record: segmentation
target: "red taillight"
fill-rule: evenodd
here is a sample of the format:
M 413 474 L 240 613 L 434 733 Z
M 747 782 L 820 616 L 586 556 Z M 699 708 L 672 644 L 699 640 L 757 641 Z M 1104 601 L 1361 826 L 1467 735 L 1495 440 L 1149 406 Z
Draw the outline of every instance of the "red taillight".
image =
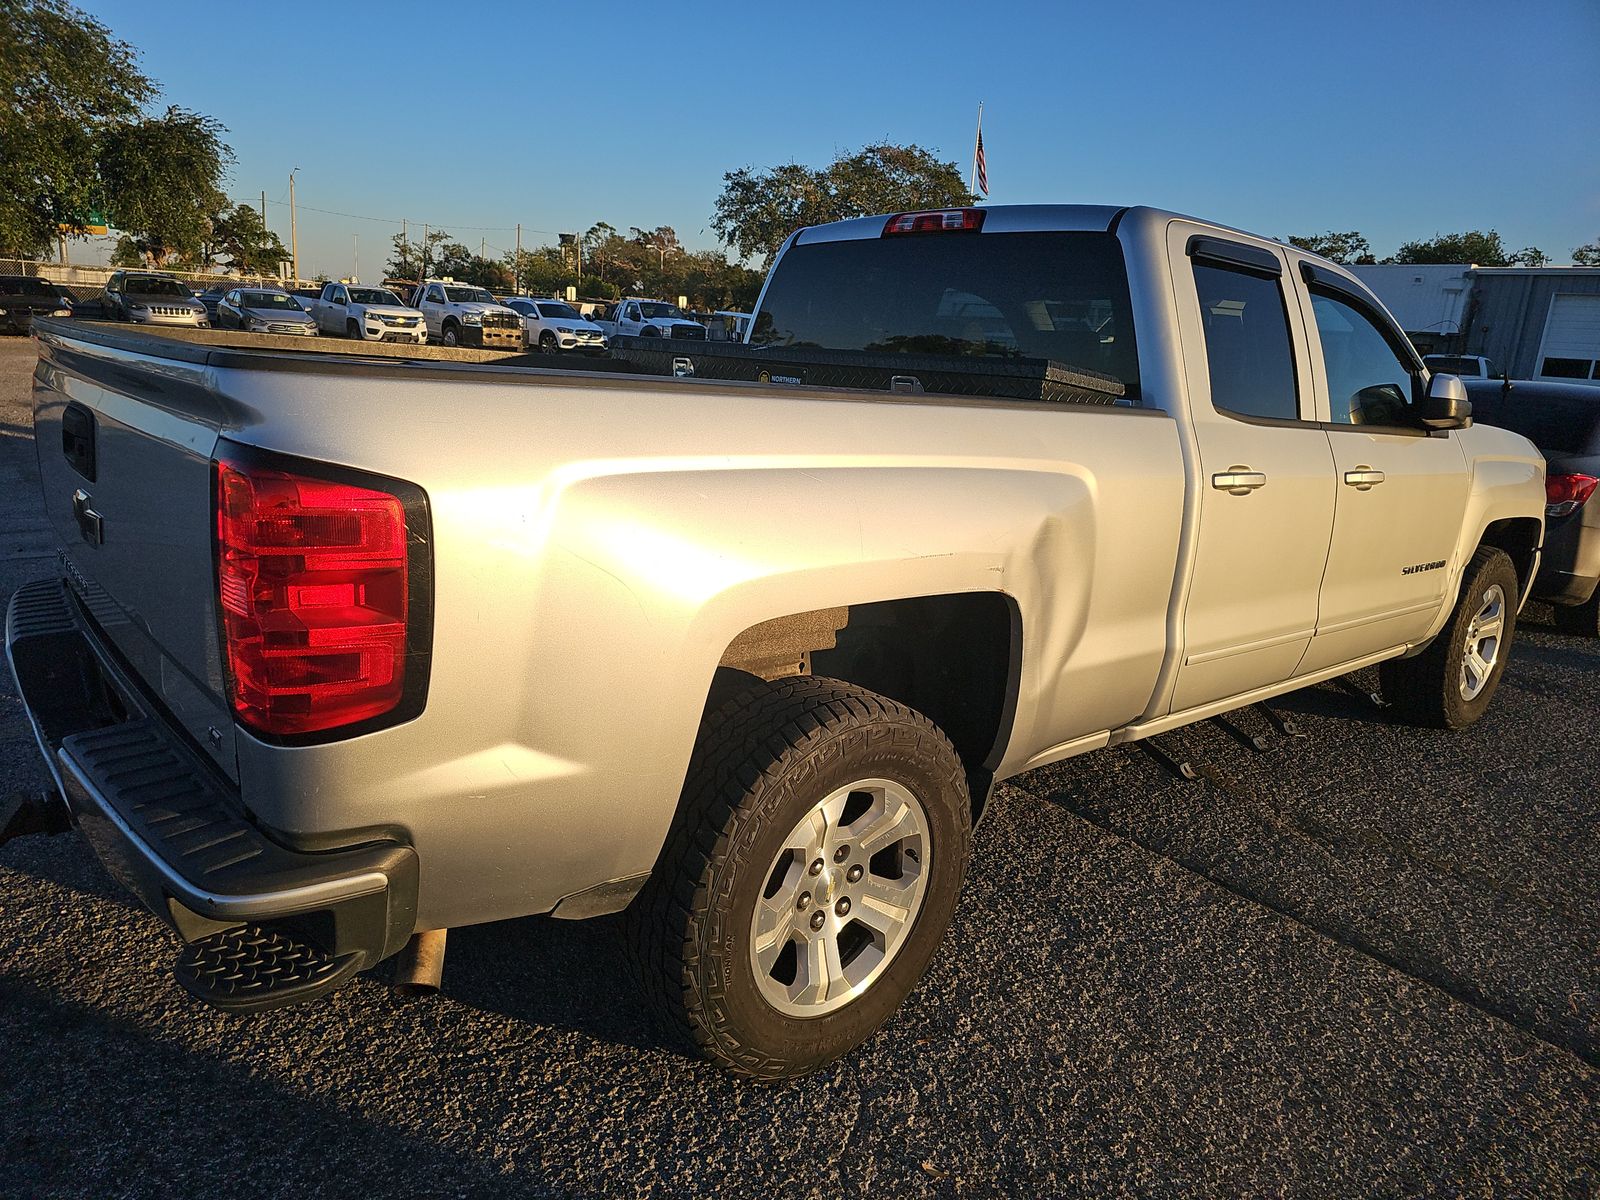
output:
M 889 218 L 884 227 L 882 236 L 968 231 L 975 232 L 981 229 L 987 211 L 979 208 L 963 208 L 914 212 L 898 214 Z
M 1551 475 L 1546 478 L 1547 505 L 1546 517 L 1558 517 L 1568 515 L 1580 508 L 1588 501 L 1600 483 L 1600 479 L 1589 475 L 1573 473 Z
M 277 736 L 310 733 L 369 719 L 394 710 L 404 695 L 409 594 L 406 512 L 398 496 L 366 487 L 306 477 L 236 462 L 216 463 L 218 583 L 226 655 L 235 714 L 248 727 Z

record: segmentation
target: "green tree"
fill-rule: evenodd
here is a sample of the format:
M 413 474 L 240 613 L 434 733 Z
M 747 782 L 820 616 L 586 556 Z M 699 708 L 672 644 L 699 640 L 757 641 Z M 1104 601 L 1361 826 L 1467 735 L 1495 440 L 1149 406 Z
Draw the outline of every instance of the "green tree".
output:
M 114 125 L 101 133 L 100 177 L 107 199 L 107 215 L 113 225 L 129 234 L 158 267 L 174 256 L 197 259 L 211 234 L 211 217 L 223 203 L 220 185 L 233 152 L 221 139 L 222 126 L 214 119 L 173 106 L 161 116 Z
M 428 275 L 439 273 L 436 266 L 441 247 L 450 240 L 450 235 L 443 230 L 427 230 L 426 242 L 422 238 L 411 239 L 404 233 L 393 235 L 391 256 L 385 266 L 386 277 L 409 280 L 419 280 Z
M 1583 266 L 1600 267 L 1600 237 L 1593 242 L 1573 248 L 1572 256 L 1574 265 Z
M 103 198 L 97 167 L 99 137 L 105 129 L 137 117 L 141 106 L 156 94 L 156 87 L 138 68 L 136 52 L 98 21 L 62 0 L 0 0 L 0 135 L 0 254 L 37 254 L 49 246 L 62 223 L 81 233 L 89 211 Z
M 522 250 L 520 258 L 515 250 L 506 255 L 503 268 L 508 276 L 513 278 L 523 294 L 538 296 L 548 296 L 563 293 L 566 287 L 578 285 L 577 273 L 559 247 L 546 247 Z
M 1300 236 L 1291 235 L 1287 240 L 1290 244 L 1341 264 L 1370 264 L 1376 261 L 1368 241 L 1365 236 L 1355 231 L 1341 233 L 1330 231 L 1324 234 Z
M 1454 264 L 1473 263 L 1481 266 L 1544 265 L 1550 258 L 1536 247 L 1529 247 L 1515 253 L 1508 253 L 1498 232 L 1492 229 L 1487 231 L 1473 231 L 1437 235 L 1432 239 L 1404 243 L 1388 262 L 1410 264 Z
M 261 213 L 252 206 L 240 204 L 224 208 L 211 219 L 210 249 L 212 258 L 226 258 L 225 266 L 244 274 L 267 275 L 276 274 L 279 262 L 290 257 L 277 234 L 266 228 Z
M 127 235 L 123 235 L 118 238 L 109 260 L 112 267 L 131 268 L 140 268 L 149 266 L 148 259 L 135 240 Z
M 742 259 L 762 258 L 768 265 L 789 233 L 802 226 L 879 213 L 971 205 L 974 199 L 963 183 L 957 166 L 918 146 L 879 143 L 850 154 L 840 154 L 828 167 L 816 169 L 791 162 L 762 172 L 747 167 L 724 174 L 724 186 L 716 201 L 712 225 L 720 240 Z

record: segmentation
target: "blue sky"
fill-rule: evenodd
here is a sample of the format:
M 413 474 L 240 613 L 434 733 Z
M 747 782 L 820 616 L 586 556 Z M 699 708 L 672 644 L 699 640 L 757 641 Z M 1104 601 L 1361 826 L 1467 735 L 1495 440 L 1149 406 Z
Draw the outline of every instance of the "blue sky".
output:
M 90 0 L 82 5 L 140 50 L 145 70 L 163 86 L 166 100 L 219 118 L 238 157 L 228 190 L 255 203 L 266 189 L 272 226 L 288 237 L 287 176 L 296 165 L 302 273 L 349 274 L 357 235 L 363 275 L 376 276 L 400 217 L 443 227 L 472 247 L 509 248 L 520 220 L 526 246 L 603 219 L 620 228 L 672 224 L 691 248 L 714 245 L 709 216 L 725 170 L 791 161 L 815 164 L 876 139 L 919 143 L 967 166 L 977 102 L 983 100 L 992 202 L 1151 203 L 1272 235 L 1360 229 L 1382 255 L 1413 236 L 1495 226 L 1512 249 L 1533 243 L 1563 263 L 1574 246 L 1600 236 L 1600 4 L 1595 0 L 1279 3 L 833 4 L 409 4 L 403 2 L 250 4 Z

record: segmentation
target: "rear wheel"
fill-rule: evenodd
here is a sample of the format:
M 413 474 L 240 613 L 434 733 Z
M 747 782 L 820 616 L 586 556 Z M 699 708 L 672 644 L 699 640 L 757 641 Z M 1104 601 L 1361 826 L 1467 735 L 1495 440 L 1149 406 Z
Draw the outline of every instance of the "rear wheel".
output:
M 1519 592 L 1517 572 L 1505 552 L 1492 547 L 1479 547 L 1464 574 L 1457 603 L 1443 629 L 1425 651 L 1411 658 L 1386 661 L 1379 668 L 1383 695 L 1403 718 L 1418 724 L 1455 729 L 1464 728 L 1479 719 L 1488 706 L 1506 668 L 1515 630 Z
M 837 681 L 803 678 L 752 684 L 706 715 L 690 765 L 680 812 L 650 882 L 629 910 L 630 942 L 648 994 L 671 1028 L 700 1054 L 735 1072 L 766 1078 L 802 1075 L 848 1052 L 879 1028 L 913 989 L 944 936 L 964 877 L 971 842 L 970 807 L 963 767 L 946 737 L 922 715 L 879 695 Z
M 1600 586 L 1585 604 L 1573 606 L 1557 606 L 1553 608 L 1554 622 L 1560 631 L 1570 635 L 1594 638 L 1600 637 Z

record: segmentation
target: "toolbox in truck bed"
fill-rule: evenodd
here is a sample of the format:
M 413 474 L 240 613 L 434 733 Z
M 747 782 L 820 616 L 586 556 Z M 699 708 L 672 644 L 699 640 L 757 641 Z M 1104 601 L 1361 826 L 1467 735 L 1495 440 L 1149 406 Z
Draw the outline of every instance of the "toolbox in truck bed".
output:
M 1046 359 L 985 356 L 927 355 L 798 347 L 768 348 L 735 343 L 710 342 L 691 346 L 657 337 L 622 336 L 611 340 L 612 355 L 644 373 L 810 387 L 844 387 L 883 391 L 926 392 L 1089 405 L 1130 405 L 1123 382 L 1107 376 Z

